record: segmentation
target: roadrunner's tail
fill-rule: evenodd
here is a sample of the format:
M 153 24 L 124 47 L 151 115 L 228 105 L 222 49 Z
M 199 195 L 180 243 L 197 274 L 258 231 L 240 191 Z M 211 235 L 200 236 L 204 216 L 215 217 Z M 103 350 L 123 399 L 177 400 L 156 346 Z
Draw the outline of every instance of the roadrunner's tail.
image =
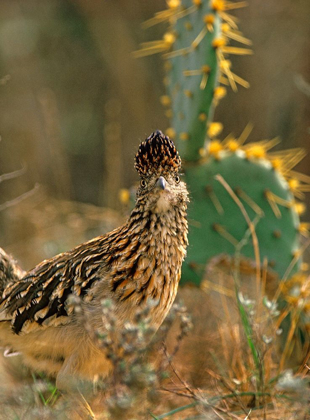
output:
M 0 296 L 2 296 L 4 290 L 7 284 L 18 280 L 23 277 L 24 273 L 24 272 L 18 265 L 16 261 L 1 248 L 0 249 Z

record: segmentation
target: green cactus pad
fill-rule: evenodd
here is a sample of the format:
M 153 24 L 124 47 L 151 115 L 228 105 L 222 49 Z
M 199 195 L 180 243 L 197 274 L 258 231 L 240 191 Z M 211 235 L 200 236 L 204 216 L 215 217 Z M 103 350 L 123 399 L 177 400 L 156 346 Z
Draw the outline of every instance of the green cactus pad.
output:
M 214 40 L 219 37 L 221 20 L 219 16 L 210 6 L 210 2 L 204 1 L 191 12 L 176 20 L 171 29 L 176 37 L 172 53 L 167 54 L 169 65 L 166 66 L 168 72 L 167 81 L 167 92 L 171 100 L 172 111 L 171 122 L 182 158 L 187 161 L 195 161 L 201 157 L 198 151 L 205 146 L 206 133 L 208 121 L 212 121 L 214 108 L 213 104 L 214 90 L 218 82 L 218 67 L 216 51 L 213 45 Z M 185 9 L 189 10 L 193 9 L 192 0 L 183 0 L 182 4 Z M 212 31 L 207 30 L 207 16 L 212 22 Z M 201 34 L 202 39 L 198 40 Z
M 294 198 L 288 187 L 287 183 L 280 173 L 274 169 L 268 160 L 262 159 L 248 160 L 242 151 L 235 153 L 228 153 L 219 159 L 210 156 L 205 163 L 186 168 L 186 179 L 191 188 L 191 199 L 193 204 L 190 209 L 189 232 L 189 244 L 188 255 L 183 267 L 182 281 L 199 284 L 202 278 L 208 260 L 213 256 L 223 253 L 234 255 L 236 251 L 236 246 L 242 239 L 248 229 L 247 223 L 238 206 L 221 183 L 214 178 L 219 173 L 231 187 L 243 204 L 251 220 L 260 219 L 255 227 L 259 243 L 261 262 L 266 258 L 270 267 L 277 272 L 280 277 L 284 275 L 299 248 L 299 218 L 294 209 Z M 241 254 L 254 260 L 254 250 L 251 236 L 242 248 Z M 285 203 L 292 203 L 288 206 L 276 204 L 272 206 L 267 198 L 270 193 Z M 300 264 L 296 264 L 293 270 L 297 269 Z

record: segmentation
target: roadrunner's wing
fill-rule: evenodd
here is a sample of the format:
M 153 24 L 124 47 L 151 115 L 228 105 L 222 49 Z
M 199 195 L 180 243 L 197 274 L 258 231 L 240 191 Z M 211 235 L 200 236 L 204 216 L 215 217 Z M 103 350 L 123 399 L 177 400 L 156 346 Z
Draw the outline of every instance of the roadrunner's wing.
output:
M 11 320 L 12 328 L 15 333 L 26 332 L 40 326 L 58 325 L 68 322 L 68 316 L 73 312 L 74 306 L 68 299 L 70 295 L 86 300 L 91 300 L 92 296 L 90 292 L 91 287 L 100 279 L 99 269 L 104 263 L 107 255 L 104 237 L 99 237 L 81 245 L 73 250 L 59 255 L 49 260 L 45 260 L 24 276 L 21 280 L 10 283 L 5 289 L 0 304 L 0 320 Z

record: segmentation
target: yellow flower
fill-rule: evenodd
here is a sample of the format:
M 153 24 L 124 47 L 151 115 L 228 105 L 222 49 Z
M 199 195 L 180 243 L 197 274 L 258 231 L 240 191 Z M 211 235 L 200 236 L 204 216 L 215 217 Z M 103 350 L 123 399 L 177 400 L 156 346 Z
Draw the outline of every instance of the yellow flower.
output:
M 239 144 L 237 140 L 233 139 L 232 139 L 228 141 L 227 146 L 228 150 L 232 152 L 236 152 L 239 148 Z
M 209 155 L 213 156 L 217 158 L 218 158 L 220 153 L 223 149 L 223 147 L 220 141 L 218 140 L 211 140 L 209 144 L 208 151 Z
M 214 122 L 209 125 L 207 135 L 208 133 L 209 138 L 213 138 L 217 136 L 223 129 L 223 127 L 222 123 L 216 122 Z
M 119 192 L 119 199 L 122 204 L 128 204 L 130 200 L 130 191 L 127 189 L 120 189 Z

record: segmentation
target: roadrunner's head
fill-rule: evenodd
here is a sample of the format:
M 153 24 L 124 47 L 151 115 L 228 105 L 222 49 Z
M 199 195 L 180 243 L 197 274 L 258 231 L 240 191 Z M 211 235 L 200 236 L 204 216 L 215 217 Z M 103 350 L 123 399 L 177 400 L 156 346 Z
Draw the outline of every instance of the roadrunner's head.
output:
M 135 167 L 139 174 L 141 179 L 137 194 L 138 201 L 144 202 L 146 209 L 156 213 L 161 213 L 166 212 L 175 207 L 184 206 L 188 200 L 188 193 L 185 183 L 180 180 L 180 175 L 181 159 L 172 141 L 160 131 L 156 131 L 149 136 L 145 141 L 141 143 L 135 158 Z

